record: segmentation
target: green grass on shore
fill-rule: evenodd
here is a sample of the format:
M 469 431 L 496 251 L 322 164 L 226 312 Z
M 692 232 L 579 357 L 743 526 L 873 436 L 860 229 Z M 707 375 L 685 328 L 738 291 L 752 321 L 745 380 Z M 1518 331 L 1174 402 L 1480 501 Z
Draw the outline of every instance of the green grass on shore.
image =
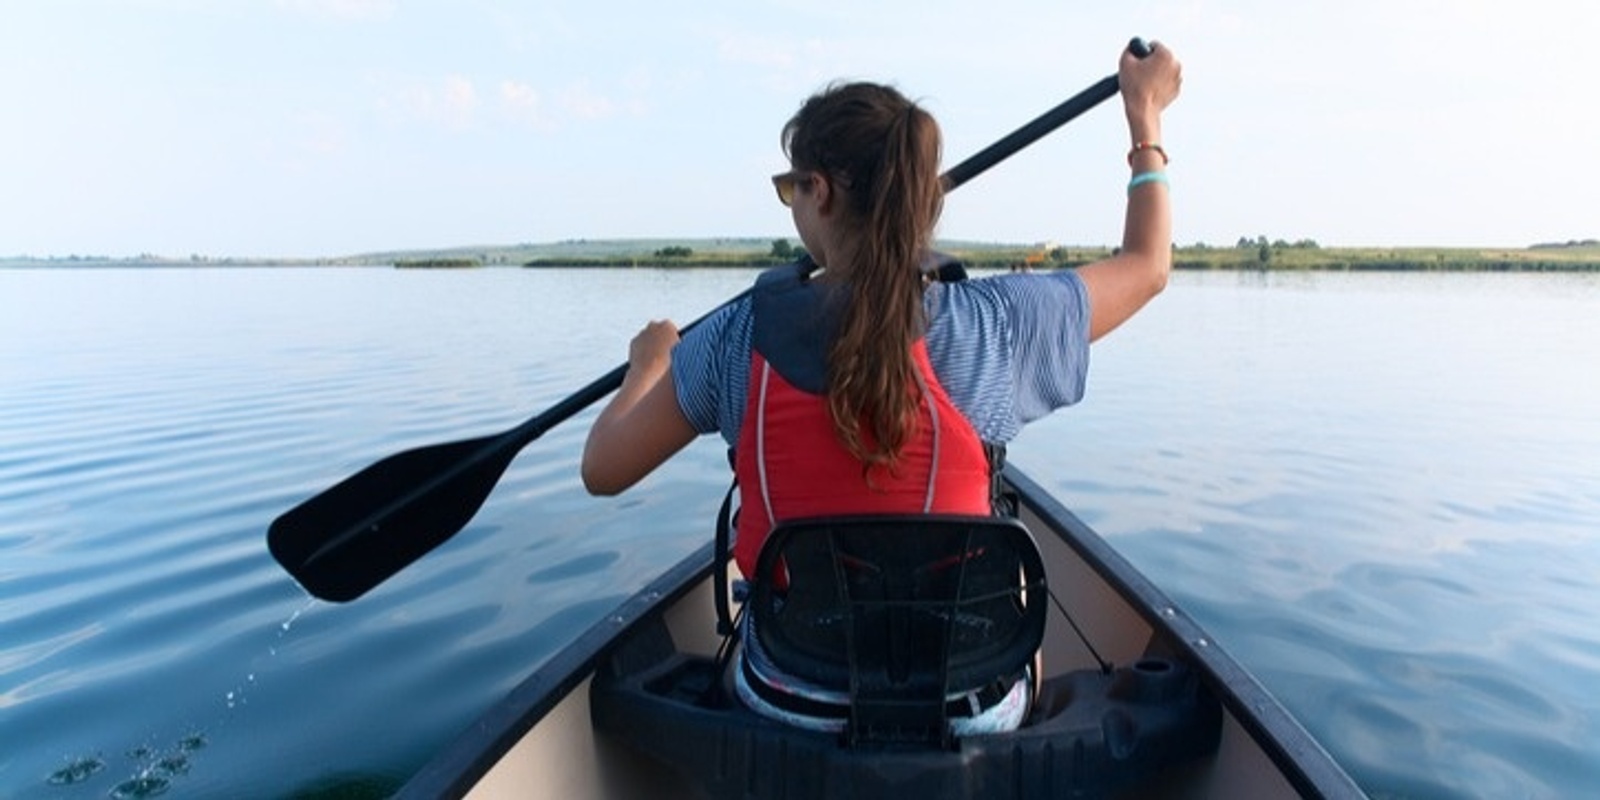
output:
M 258 265 L 322 266 L 392 266 L 412 268 L 531 267 L 677 267 L 688 268 L 763 267 L 787 262 L 791 256 L 778 252 L 798 245 L 793 240 L 746 238 L 573 240 L 542 244 L 497 245 L 367 253 L 325 258 L 240 258 L 192 256 L 174 259 L 147 254 L 134 258 L 83 257 L 51 258 L 0 258 L 0 266 L 39 267 L 127 266 L 235 266 Z M 1243 239 L 1235 246 L 1192 245 L 1174 248 L 1174 266 L 1181 270 L 1362 271 L 1600 271 L 1600 240 L 1517 248 L 1374 248 L 1322 247 L 1308 241 L 1293 243 Z M 1048 246 L 942 240 L 937 247 L 958 257 L 975 269 L 1006 269 L 1024 266 L 1040 269 L 1076 266 L 1111 255 L 1111 247 Z
M 1514 249 L 1440 248 L 1345 248 L 1253 243 L 1248 246 L 1222 247 L 1200 245 L 1174 248 L 1174 267 L 1183 270 L 1359 271 L 1600 271 L 1600 244 Z M 702 250 L 689 243 L 690 254 L 665 257 L 648 248 L 588 255 L 564 254 L 535 256 L 522 263 L 531 267 L 761 267 L 785 262 L 765 248 Z M 1110 256 L 1115 251 L 1106 247 L 1043 247 L 962 242 L 940 242 L 940 249 L 958 257 L 975 269 L 1005 269 L 1025 266 L 1040 269 L 1077 266 Z
M 1213 248 L 1180 248 L 1175 251 L 1174 266 L 1180 269 L 1242 269 L 1361 271 L 1600 271 L 1600 245 L 1524 248 L 1518 249 L 1436 248 L 1355 248 L 1281 247 L 1256 245 L 1251 247 Z

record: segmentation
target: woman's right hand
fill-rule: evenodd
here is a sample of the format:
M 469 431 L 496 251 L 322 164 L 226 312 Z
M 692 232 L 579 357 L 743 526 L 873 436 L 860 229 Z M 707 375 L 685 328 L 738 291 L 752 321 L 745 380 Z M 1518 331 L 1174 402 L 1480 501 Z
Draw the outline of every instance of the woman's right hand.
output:
M 650 322 L 631 340 L 629 350 L 630 371 L 651 372 L 658 371 L 670 362 L 671 350 L 680 340 L 679 332 L 675 324 L 669 320 L 656 320 Z
M 696 432 L 679 407 L 670 370 L 672 348 L 681 340 L 677 327 L 669 319 L 649 322 L 631 341 L 629 348 L 629 367 L 617 392 L 599 415 L 589 433 L 581 463 L 581 474 L 586 488 L 595 495 L 614 495 L 634 484 L 694 439 Z

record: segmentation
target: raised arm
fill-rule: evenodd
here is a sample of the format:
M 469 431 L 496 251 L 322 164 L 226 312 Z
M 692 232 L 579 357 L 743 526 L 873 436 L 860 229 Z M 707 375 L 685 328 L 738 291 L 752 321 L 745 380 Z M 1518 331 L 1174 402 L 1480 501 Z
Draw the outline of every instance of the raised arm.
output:
M 1115 256 L 1078 269 L 1087 289 L 1091 308 L 1090 337 L 1094 341 L 1119 326 L 1164 289 L 1171 266 L 1171 206 L 1165 168 L 1168 159 L 1162 140 L 1161 113 L 1180 94 L 1181 66 L 1169 48 L 1152 42 L 1150 55 L 1142 59 L 1125 50 L 1119 65 L 1119 83 L 1130 133 L 1130 175 L 1122 247 Z

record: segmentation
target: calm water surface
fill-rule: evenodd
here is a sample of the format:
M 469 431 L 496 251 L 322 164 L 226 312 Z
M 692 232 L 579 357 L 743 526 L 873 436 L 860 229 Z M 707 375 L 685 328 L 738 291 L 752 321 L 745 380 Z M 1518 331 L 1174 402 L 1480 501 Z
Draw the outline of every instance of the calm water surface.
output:
M 353 604 L 314 602 L 265 553 L 264 530 L 274 516 L 370 462 L 404 448 L 496 432 L 526 419 L 617 364 L 632 332 L 650 316 L 690 320 L 746 286 L 752 272 L 263 269 L 0 270 L 0 797 L 286 796 L 332 789 L 379 794 L 395 786 L 523 675 L 672 560 L 704 541 L 726 482 L 724 455 L 710 439 L 621 499 L 589 499 L 575 482 L 576 458 L 591 411 L 525 449 L 473 523 L 442 548 Z M 1027 430 L 1012 458 L 1066 501 L 1204 623 L 1296 713 L 1371 794 L 1381 797 L 1575 797 L 1600 779 L 1600 381 L 1600 279 L 1595 276 L 1183 274 L 1144 316 L 1095 347 L 1088 400 Z

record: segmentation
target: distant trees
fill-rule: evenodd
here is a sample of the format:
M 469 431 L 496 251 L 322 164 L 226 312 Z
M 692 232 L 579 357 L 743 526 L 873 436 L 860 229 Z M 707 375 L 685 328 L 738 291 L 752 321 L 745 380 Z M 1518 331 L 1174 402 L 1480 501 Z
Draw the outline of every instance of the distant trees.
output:
M 474 268 L 482 266 L 482 262 L 478 258 L 466 257 L 432 257 L 427 258 L 397 259 L 393 262 L 393 266 L 400 269 L 419 268 Z
M 1544 249 L 1587 248 L 1600 247 L 1600 240 L 1591 238 L 1580 240 L 1570 240 L 1563 242 L 1550 242 L 1534 244 L 1528 249 Z
M 667 246 L 654 251 L 654 256 L 661 258 L 687 258 L 693 255 L 693 249 L 686 246 Z
M 1279 249 L 1319 249 L 1320 245 L 1315 240 L 1309 239 L 1302 239 L 1291 243 L 1281 238 L 1270 242 L 1265 235 L 1253 238 L 1246 236 L 1240 237 L 1236 246 L 1240 249 L 1267 247 Z
M 1256 249 L 1256 261 L 1263 266 L 1272 262 L 1274 250 L 1313 250 L 1320 249 L 1320 245 L 1313 239 L 1303 239 L 1292 242 L 1281 239 L 1270 241 L 1263 235 L 1253 238 L 1246 236 L 1241 236 L 1236 246 L 1240 250 Z
M 791 244 L 787 239 L 780 238 L 772 241 L 769 254 L 772 258 L 784 261 L 791 261 L 806 255 L 805 247 Z

